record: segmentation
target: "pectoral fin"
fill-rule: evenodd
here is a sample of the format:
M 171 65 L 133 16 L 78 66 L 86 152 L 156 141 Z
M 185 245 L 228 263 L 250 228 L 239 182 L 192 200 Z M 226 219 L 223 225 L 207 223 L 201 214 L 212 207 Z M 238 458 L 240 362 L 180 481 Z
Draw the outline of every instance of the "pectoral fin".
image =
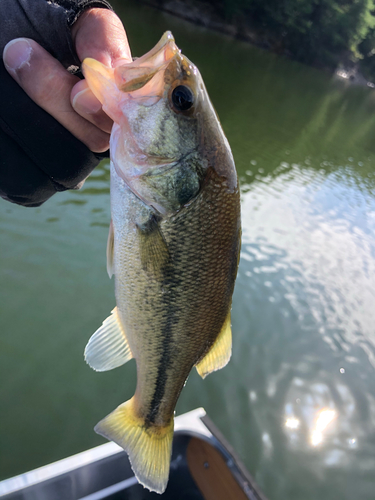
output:
M 122 365 L 133 357 L 131 353 L 124 329 L 119 318 L 117 307 L 115 307 L 110 316 L 104 321 L 102 325 L 91 337 L 85 349 L 85 360 L 95 371 L 107 371 Z
M 169 252 L 167 245 L 160 228 L 158 222 L 153 215 L 145 224 L 137 226 L 140 239 L 140 249 L 141 253 L 140 255 L 143 269 L 157 279 L 161 279 L 163 274 L 163 270 L 171 258 Z
M 204 378 L 209 374 L 222 368 L 229 362 L 231 356 L 232 344 L 232 338 L 230 316 L 230 312 L 229 312 L 221 330 L 215 342 L 208 353 L 206 355 L 196 366 L 199 375 Z
M 114 236 L 113 223 L 111 219 L 107 243 L 106 257 L 107 255 L 107 271 L 110 278 L 112 277 L 113 273 L 113 267 L 114 245 Z

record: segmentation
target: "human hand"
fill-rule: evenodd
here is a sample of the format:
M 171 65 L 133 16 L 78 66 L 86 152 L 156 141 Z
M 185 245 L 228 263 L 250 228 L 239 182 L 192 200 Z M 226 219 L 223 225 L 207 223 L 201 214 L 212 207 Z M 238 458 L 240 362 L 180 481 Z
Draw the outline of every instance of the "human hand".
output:
M 58 60 L 33 40 L 24 38 L 19 38 L 9 42 L 4 49 L 3 58 L 5 67 L 10 74 L 30 97 L 42 108 L 50 114 L 93 152 L 103 152 L 108 149 L 112 121 L 103 111 L 100 103 L 91 92 L 85 81 L 69 73 Z M 80 61 L 87 57 L 94 58 L 111 67 L 126 63 L 131 62 L 131 54 L 124 28 L 118 16 L 110 10 L 98 8 L 93 8 L 85 11 L 71 28 L 72 37 L 76 52 Z

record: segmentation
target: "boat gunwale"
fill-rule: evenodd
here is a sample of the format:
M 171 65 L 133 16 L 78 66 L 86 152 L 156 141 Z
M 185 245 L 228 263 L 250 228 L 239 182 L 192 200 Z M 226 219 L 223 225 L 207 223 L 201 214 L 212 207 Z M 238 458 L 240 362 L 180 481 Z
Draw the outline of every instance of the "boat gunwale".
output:
M 174 436 L 184 436 L 195 437 L 208 443 L 221 454 L 233 477 L 249 500 L 267 500 L 242 462 L 230 444 L 208 416 L 203 408 L 198 408 L 176 417 Z M 65 475 L 117 455 L 126 453 L 121 447 L 111 441 L 49 464 L 7 479 L 0 481 L 0 498 L 19 493 L 31 487 L 57 479 Z M 98 493 L 115 488 L 117 490 L 122 483 L 136 484 L 131 480 L 136 477 L 132 475 L 121 481 L 97 491 Z M 82 500 L 95 496 L 95 492 L 80 498 Z

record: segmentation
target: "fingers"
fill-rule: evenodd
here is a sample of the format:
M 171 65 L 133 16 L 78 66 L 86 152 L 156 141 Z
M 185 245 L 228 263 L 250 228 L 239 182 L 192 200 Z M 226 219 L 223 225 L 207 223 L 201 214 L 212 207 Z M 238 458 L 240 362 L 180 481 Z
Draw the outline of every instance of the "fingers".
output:
M 72 28 L 72 35 L 78 57 L 82 61 L 87 57 L 93 58 L 110 67 L 114 67 L 118 65 L 125 64 L 132 61 L 131 54 L 125 31 L 122 23 L 115 13 L 107 9 L 93 8 L 82 14 Z M 113 123 L 106 114 L 102 111 L 100 102 L 96 98 L 84 82 L 80 82 L 73 87 L 71 95 L 71 102 L 73 107 L 77 113 L 106 132 L 110 132 Z
M 102 109 L 102 105 L 89 88 L 85 80 L 82 80 L 75 84 L 71 92 L 71 103 L 74 110 L 84 118 L 95 125 L 104 132 L 110 133 L 112 128 L 113 122 Z
M 14 40 L 8 43 L 4 49 L 3 57 L 4 63 L 8 71 L 29 96 L 41 107 L 48 112 L 93 152 L 102 152 L 107 150 L 109 146 L 109 136 L 113 122 L 103 111 L 100 103 L 88 88 L 86 83 L 67 72 L 63 66 L 38 44 L 32 40 L 23 38 Z M 131 62 L 131 55 L 125 31 L 121 21 L 112 11 L 106 9 L 92 8 L 83 13 L 72 28 L 72 35 L 78 56 L 81 61 L 88 56 L 98 60 L 111 67 Z
M 102 152 L 107 150 L 109 146 L 109 134 L 87 120 L 74 110 L 70 102 L 71 89 L 79 82 L 78 78 L 68 73 L 62 65 L 37 43 L 29 39 L 21 38 L 10 41 L 4 48 L 3 59 L 6 68 L 11 75 L 29 96 L 41 107 L 50 114 L 90 149 L 94 152 Z
M 85 57 L 90 57 L 95 59 L 110 67 L 113 67 L 119 64 L 124 64 L 132 61 L 130 49 L 124 27 L 121 21 L 115 13 L 107 9 L 93 8 L 84 12 L 73 26 L 71 31 L 77 54 L 81 62 Z

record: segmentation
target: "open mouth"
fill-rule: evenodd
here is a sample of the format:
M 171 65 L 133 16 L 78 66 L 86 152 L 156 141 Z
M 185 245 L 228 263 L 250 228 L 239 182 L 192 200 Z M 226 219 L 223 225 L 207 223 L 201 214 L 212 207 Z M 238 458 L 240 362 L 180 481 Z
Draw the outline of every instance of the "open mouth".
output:
M 91 90 L 103 105 L 103 109 L 116 121 L 116 113 L 110 109 L 114 99 L 118 103 L 126 93 L 129 98 L 136 99 L 143 99 L 145 102 L 149 99 L 159 99 L 163 94 L 165 84 L 164 79 L 164 72 L 173 58 L 180 57 L 180 51 L 176 45 L 173 36 L 170 32 L 166 32 L 156 46 L 147 53 L 141 57 L 136 59 L 131 63 L 122 65 L 115 68 L 110 68 L 95 60 L 90 58 L 85 59 L 82 64 L 82 70 Z
M 115 81 L 118 89 L 124 92 L 132 92 L 133 94 L 147 85 L 148 86 L 147 92 L 151 95 L 157 90 L 158 84 L 154 77 L 168 66 L 171 60 L 180 52 L 175 43 L 173 36 L 170 32 L 166 32 L 156 46 L 147 53 L 141 57 L 136 59 L 131 63 L 117 67 L 114 71 Z M 152 85 L 148 85 L 153 80 Z

